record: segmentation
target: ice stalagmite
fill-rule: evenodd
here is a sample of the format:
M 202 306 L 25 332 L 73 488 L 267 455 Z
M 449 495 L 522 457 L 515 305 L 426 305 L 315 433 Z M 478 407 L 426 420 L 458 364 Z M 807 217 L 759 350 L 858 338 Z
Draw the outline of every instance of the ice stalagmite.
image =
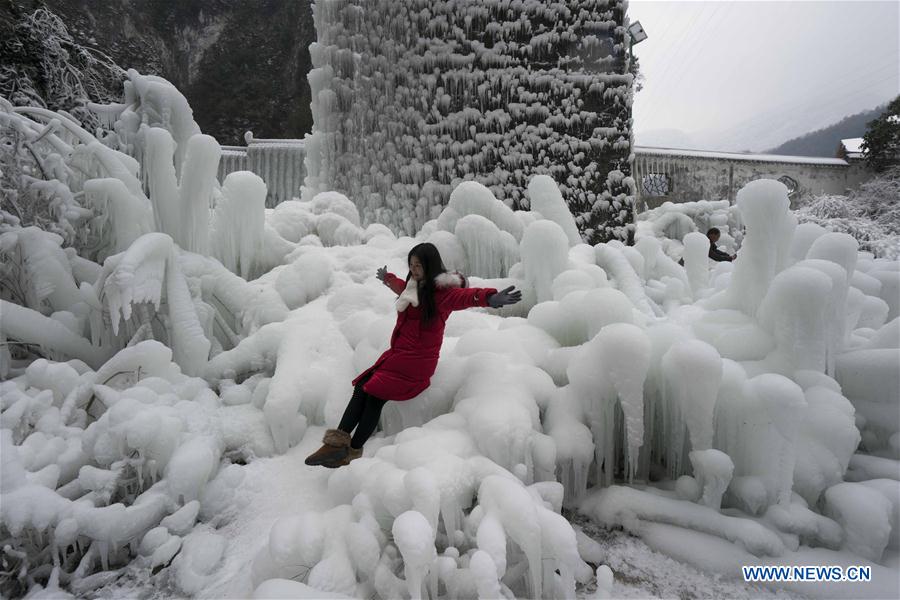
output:
M 822 374 L 807 371 L 795 373 L 795 378 L 803 388 L 807 406 L 802 412 L 797 438 L 793 490 L 802 496 L 812 507 L 818 503 L 821 493 L 829 487 L 843 480 L 848 464 L 857 450 L 861 437 L 855 425 L 856 409 L 841 393 L 835 382 Z
M 180 212 L 180 235 L 177 241 L 180 247 L 186 250 L 205 255 L 209 253 L 209 215 L 214 187 L 218 185 L 217 178 L 218 164 L 221 153 L 220 145 L 211 136 L 197 134 L 189 139 L 179 186 Z
M 790 262 L 796 262 L 802 260 L 807 257 L 808 251 L 817 238 L 827 233 L 826 229 L 815 223 L 806 222 L 800 224 L 796 227 L 789 251 L 789 258 Z
M 170 251 L 166 274 L 166 296 L 169 309 L 171 341 L 175 360 L 187 374 L 195 376 L 202 374 L 209 357 L 211 344 L 205 333 L 189 290 L 186 280 L 181 271 L 174 246 Z
M 478 550 L 471 556 L 469 568 L 473 577 L 479 598 L 498 598 L 502 597 L 499 578 L 496 566 L 490 555 L 482 550 Z
M 570 247 L 582 243 L 582 239 L 579 233 L 573 217 L 559 190 L 559 188 L 553 178 L 547 175 L 536 175 L 531 180 L 528 186 L 528 191 L 531 202 L 530 208 L 541 215 L 546 219 L 556 222 L 564 231 L 569 241 Z
M 544 430 L 554 441 L 557 449 L 558 479 L 563 485 L 565 494 L 565 505 L 569 507 L 579 500 L 588 487 L 588 472 L 594 456 L 594 441 L 591 431 L 582 421 L 583 409 L 580 395 L 576 389 L 571 386 L 566 386 L 559 391 L 558 396 L 549 405 L 543 420 Z
M 848 336 L 848 313 L 852 312 L 849 305 L 850 293 L 849 282 L 845 268 L 833 261 L 820 259 L 807 259 L 794 264 L 800 268 L 812 268 L 825 274 L 830 280 L 830 288 L 825 297 L 824 314 L 824 325 L 816 333 L 824 339 L 824 371 L 833 377 L 836 357 L 843 352 Z
M 490 556 L 497 576 L 501 576 L 506 573 L 507 561 L 507 543 L 506 534 L 499 520 L 492 514 L 485 514 L 477 528 L 476 538 L 479 549 Z
M 769 426 L 763 425 L 758 431 L 747 451 L 754 455 L 756 464 L 764 469 L 763 476 L 771 502 L 785 505 L 790 503 L 796 457 L 795 443 L 802 410 L 806 407 L 806 401 L 801 388 L 791 380 L 777 374 L 763 374 L 747 381 L 744 387 L 744 395 L 760 409 L 765 412 Z
M 568 267 L 568 240 L 564 231 L 559 225 L 552 221 L 538 221 L 529 225 L 522 238 L 521 247 L 522 260 L 526 279 L 534 292 L 537 302 L 543 302 L 552 299 L 552 285 L 555 278 Z
M 791 365 L 798 369 L 813 369 L 824 372 L 826 367 L 826 350 L 827 307 L 833 284 L 828 276 L 818 270 L 797 265 L 780 273 L 775 277 L 759 310 L 759 323 L 774 336 L 778 349 L 773 361 Z
M 144 174 L 146 178 L 156 224 L 156 230 L 177 239 L 180 233 L 180 213 L 177 176 L 174 160 L 176 144 L 170 133 L 163 128 L 149 127 L 144 129 L 145 143 Z
M 762 179 L 749 182 L 738 192 L 737 201 L 746 229 L 743 244 L 737 258 L 727 296 L 729 305 L 742 310 L 754 317 L 772 279 L 786 266 L 789 259 L 789 250 L 797 220 L 789 210 L 788 190 L 781 182 Z
M 848 280 L 852 279 L 855 270 L 858 254 L 859 244 L 850 234 L 829 232 L 816 238 L 809 247 L 806 258 L 828 260 L 836 263 L 845 269 Z
M 691 448 L 695 450 L 704 450 L 713 447 L 713 416 L 722 375 L 722 359 L 713 347 L 699 340 L 688 340 L 674 344 L 663 357 L 662 364 L 665 380 L 665 414 L 668 413 L 668 424 L 673 434 L 671 445 L 667 450 L 670 475 L 678 475 L 683 458 L 681 452 L 684 428 L 688 430 Z
M 222 196 L 215 208 L 213 219 L 213 230 L 211 244 L 214 255 L 231 271 L 248 280 L 253 279 L 260 265 L 265 227 L 265 202 L 267 190 L 265 182 L 258 176 L 248 172 L 242 171 L 228 174 L 223 184 Z
M 206 255 L 209 249 L 209 219 L 213 190 L 218 184 L 216 179 L 221 148 L 214 138 L 199 133 L 188 139 L 181 179 L 177 179 L 178 170 L 175 162 L 179 157 L 174 139 L 165 129 L 149 127 L 145 128 L 147 161 L 146 168 L 149 188 L 158 230 L 170 235 L 182 249 Z
M 650 354 L 650 343 L 645 333 L 635 325 L 623 323 L 609 325 L 601 330 L 596 339 L 600 347 L 599 364 L 603 366 L 608 391 L 618 402 L 624 415 L 624 439 L 627 450 L 627 476 L 630 480 L 637 471 L 639 451 L 644 443 L 644 383 L 649 366 Z M 607 464 L 614 463 L 614 457 L 606 455 Z M 608 423 L 615 423 L 615 418 L 610 413 Z M 614 431 L 609 431 L 609 439 L 615 439 Z
M 430 471 L 423 467 L 418 467 L 408 471 L 404 477 L 404 486 L 415 510 L 426 518 L 431 531 L 437 532 L 441 505 L 441 494 L 434 477 Z
M 482 480 L 478 493 L 479 501 L 487 514 L 492 514 L 499 520 L 510 539 L 516 543 L 527 558 L 530 581 L 530 595 L 535 597 L 541 594 L 542 586 L 542 552 L 541 531 L 532 499 L 527 491 L 518 481 L 495 475 L 490 475 Z
M 700 298 L 700 292 L 708 285 L 709 277 L 708 257 L 710 240 L 700 232 L 693 232 L 684 237 L 684 264 L 695 300 Z
M 505 277 L 513 263 L 518 257 L 518 251 L 515 239 L 508 233 L 497 228 L 495 224 L 486 218 L 479 215 L 466 215 L 457 221 L 455 229 L 456 238 L 464 249 L 470 274 L 488 278 Z
M 645 292 L 640 279 L 634 269 L 625 256 L 622 250 L 610 244 L 598 244 L 595 248 L 597 264 L 618 282 L 619 289 L 628 297 L 638 310 L 648 315 L 656 314 Z
M 438 229 L 453 231 L 458 220 L 466 215 L 477 214 L 493 222 L 498 228 L 511 234 L 517 241 L 521 240 L 524 229 L 522 223 L 518 220 L 514 211 L 496 198 L 490 189 L 481 184 L 474 181 L 463 181 L 453 189 L 447 206 L 441 213 L 437 220 Z
M 451 193 L 449 204 L 433 224 L 437 229 L 428 240 L 436 244 L 442 252 L 447 251 L 448 268 L 463 268 L 467 274 L 483 277 L 505 277 L 512 266 L 519 261 L 519 245 L 523 232 L 523 225 L 512 210 L 494 196 L 492 192 L 483 185 L 473 181 L 463 181 Z M 454 234 L 449 237 L 446 232 Z
M 436 553 L 434 545 L 434 531 L 425 517 L 417 511 L 407 511 L 397 517 L 394 521 L 392 527 L 392 533 L 395 541 L 404 559 L 404 571 L 408 592 L 413 600 L 422 599 L 422 585 L 436 557 Z
M 711 448 L 702 450 L 693 450 L 688 454 L 702 492 L 700 503 L 716 510 L 720 508 L 722 498 L 732 478 L 734 466 L 729 456 L 720 450 Z

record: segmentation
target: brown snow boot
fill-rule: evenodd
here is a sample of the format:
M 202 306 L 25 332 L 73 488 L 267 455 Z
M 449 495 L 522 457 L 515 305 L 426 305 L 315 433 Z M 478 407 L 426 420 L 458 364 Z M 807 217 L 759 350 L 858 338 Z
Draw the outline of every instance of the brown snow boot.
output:
M 350 434 L 338 429 L 327 429 L 323 437 L 323 446 L 305 459 L 305 464 L 312 466 L 323 465 L 329 466 L 335 463 L 339 463 L 347 457 L 350 444 Z
M 343 466 L 349 464 L 351 461 L 361 457 L 363 454 L 363 449 L 361 448 L 357 449 L 350 446 L 348 450 L 347 456 L 341 462 L 339 466 Z

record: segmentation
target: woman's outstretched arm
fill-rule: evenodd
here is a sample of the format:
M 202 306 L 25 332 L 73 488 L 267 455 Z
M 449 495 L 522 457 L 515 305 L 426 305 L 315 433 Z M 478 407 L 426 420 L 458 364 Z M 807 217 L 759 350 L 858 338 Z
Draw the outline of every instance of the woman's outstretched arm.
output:
M 395 293 L 399 295 L 403 292 L 406 286 L 406 282 L 392 273 L 388 272 L 385 266 L 377 270 L 376 277 L 380 280 Z
M 402 293 L 406 287 L 406 282 L 402 279 L 393 274 L 389 273 L 386 277 L 384 282 L 392 291 L 398 295 Z
M 446 291 L 441 300 L 441 309 L 448 311 L 462 310 L 474 307 L 485 307 L 489 306 L 488 299 L 491 295 L 496 294 L 497 290 L 493 288 L 453 288 Z

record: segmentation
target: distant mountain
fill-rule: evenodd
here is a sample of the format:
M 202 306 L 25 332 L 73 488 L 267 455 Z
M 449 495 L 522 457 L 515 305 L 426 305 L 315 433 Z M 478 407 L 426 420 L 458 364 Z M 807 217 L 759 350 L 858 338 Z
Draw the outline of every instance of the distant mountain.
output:
M 766 153 L 786 155 L 820 157 L 834 157 L 837 146 L 841 139 L 862 137 L 866 130 L 866 124 L 880 116 L 887 106 L 883 105 L 874 109 L 858 113 L 847 117 L 834 124 L 790 140 L 776 147 L 769 149 Z
M 244 131 L 251 129 L 256 137 L 301 137 L 311 130 L 310 90 L 307 78 L 311 65 L 308 47 L 316 38 L 310 0 L 0 0 L 0 36 L 6 35 L 8 26 L 43 5 L 61 17 L 76 44 L 104 52 L 119 66 L 161 76 L 172 82 L 186 97 L 203 132 L 215 136 L 221 144 L 242 144 Z M 6 64 L 0 67 L 21 70 L 29 65 Z

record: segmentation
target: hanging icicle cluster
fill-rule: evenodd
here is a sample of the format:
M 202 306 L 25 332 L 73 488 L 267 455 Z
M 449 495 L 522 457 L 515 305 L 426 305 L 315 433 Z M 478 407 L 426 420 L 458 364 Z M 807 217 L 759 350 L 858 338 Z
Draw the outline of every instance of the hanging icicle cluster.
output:
M 633 208 L 634 184 L 630 177 L 632 70 L 627 48 L 626 2 L 619 0 L 580 0 L 569 3 L 424 0 L 397 2 L 382 0 L 320 0 L 313 4 L 318 41 L 310 46 L 313 68 L 308 77 L 312 90 L 313 134 L 307 143 L 306 185 L 310 193 L 337 189 L 355 201 L 365 223 L 380 222 L 409 235 L 438 214 L 456 183 L 468 179 L 479 181 L 512 208 L 528 209 L 527 183 L 533 174 L 549 174 L 557 181 L 585 240 L 591 243 L 626 237 Z

